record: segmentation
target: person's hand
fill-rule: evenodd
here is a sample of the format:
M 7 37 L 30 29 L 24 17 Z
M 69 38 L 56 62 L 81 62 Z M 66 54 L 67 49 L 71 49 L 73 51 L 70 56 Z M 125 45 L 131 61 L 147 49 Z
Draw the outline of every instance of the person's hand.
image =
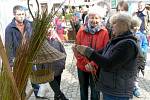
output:
M 13 72 L 14 66 L 14 64 L 15 58 L 13 58 L 9 60 L 9 67 L 11 72 Z
M 76 45 L 73 47 L 76 51 L 77 49 L 77 53 L 78 52 L 82 55 L 84 55 L 85 51 L 88 47 L 83 45 Z
M 86 51 L 87 46 L 81 45 L 76 45 L 78 44 L 72 46 L 72 50 L 75 52 L 73 53 L 77 52 L 83 55 L 84 55 L 85 49 Z
M 95 71 L 94 67 L 89 63 L 85 65 L 85 69 L 88 71 L 93 72 L 91 71 Z
M 76 46 L 75 43 L 72 47 L 73 52 L 76 57 L 77 57 L 77 53 L 78 53 L 75 47 Z
M 8 66 L 10 67 L 10 71 L 13 72 L 13 67 L 14 69 L 13 65 Z

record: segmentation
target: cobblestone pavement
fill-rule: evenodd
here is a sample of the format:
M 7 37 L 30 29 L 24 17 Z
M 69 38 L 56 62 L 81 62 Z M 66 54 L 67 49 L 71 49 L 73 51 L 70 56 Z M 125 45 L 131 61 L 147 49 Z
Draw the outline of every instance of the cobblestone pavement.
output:
M 65 48 L 67 53 L 67 57 L 66 68 L 63 73 L 62 76 L 61 89 L 69 100 L 80 100 L 80 96 L 79 85 L 78 81 L 76 68 L 75 65 L 75 57 L 74 59 L 73 54 L 71 48 L 72 44 L 65 44 Z M 139 84 L 141 88 L 141 92 L 142 94 L 140 98 L 138 98 L 134 97 L 133 100 L 150 100 L 150 49 L 149 51 L 147 61 L 147 65 L 146 67 L 145 74 L 144 78 L 141 74 L 139 80 Z M 49 85 L 47 83 L 46 85 L 47 87 L 44 92 L 45 92 L 45 96 L 49 98 L 49 100 L 54 100 L 53 97 L 53 92 Z M 29 100 L 37 100 L 37 99 L 35 99 L 34 94 L 32 94 L 32 95 L 29 99 Z M 30 83 L 27 88 L 27 91 L 29 91 L 31 87 Z M 41 100 L 39 98 L 38 100 Z

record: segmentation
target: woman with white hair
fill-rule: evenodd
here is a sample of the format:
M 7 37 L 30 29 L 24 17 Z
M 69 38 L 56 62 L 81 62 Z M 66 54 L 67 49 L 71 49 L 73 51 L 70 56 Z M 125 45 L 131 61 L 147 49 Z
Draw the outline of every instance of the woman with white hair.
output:
M 93 48 L 95 50 L 101 49 L 105 47 L 109 39 L 109 36 L 107 31 L 105 27 L 103 27 L 102 22 L 102 18 L 104 17 L 105 13 L 103 9 L 104 8 L 102 8 L 95 6 L 91 8 L 90 7 L 88 14 L 88 21 L 87 25 L 85 25 L 81 26 L 77 34 L 76 39 L 76 44 L 83 45 Z M 97 74 L 95 73 L 98 73 L 97 69 L 98 67 L 94 62 L 89 60 L 85 57 L 76 52 L 74 52 L 75 56 L 77 60 L 77 64 L 78 75 L 80 87 L 80 92 L 81 100 L 88 100 L 88 88 L 90 85 L 91 93 L 91 100 L 99 100 L 100 94 L 100 93 L 96 91 L 95 86 L 95 81 L 96 81 L 92 76 Z M 84 68 L 88 65 L 92 66 L 93 70 L 89 71 Z
M 128 100 L 133 97 L 133 92 L 135 79 L 137 72 L 137 68 L 136 64 L 137 60 L 138 48 L 136 44 L 137 40 L 133 34 L 130 30 L 132 22 L 131 24 L 131 16 L 124 12 L 120 12 L 116 14 L 115 14 L 110 18 L 110 22 L 112 25 L 112 27 L 113 33 L 115 37 L 111 39 L 104 49 L 102 50 L 96 51 L 93 49 L 85 46 L 77 45 L 73 46 L 74 49 L 78 51 L 81 55 L 83 55 L 89 59 L 87 60 L 94 61 L 100 68 L 99 79 L 97 83 L 96 82 L 96 87 L 98 91 L 102 91 L 103 96 L 103 100 Z M 88 66 L 89 67 L 85 67 L 86 70 L 90 70 L 92 69 Z

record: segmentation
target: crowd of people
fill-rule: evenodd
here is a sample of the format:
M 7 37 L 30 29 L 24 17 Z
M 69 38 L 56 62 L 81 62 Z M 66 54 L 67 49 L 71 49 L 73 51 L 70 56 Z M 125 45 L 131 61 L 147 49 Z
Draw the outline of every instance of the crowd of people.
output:
M 92 72 L 90 73 L 91 75 L 94 70 L 99 71 L 98 78 L 98 82 L 97 80 L 95 85 L 98 94 L 101 91 L 103 95 L 103 100 L 128 100 L 134 97 L 132 96 L 140 97 L 141 93 L 140 92 L 140 88 L 138 84 L 138 79 L 140 70 L 144 76 L 144 70 L 146 62 L 146 57 L 149 41 L 148 37 L 149 37 L 149 13 L 149 9 L 146 9 L 146 5 L 143 1 L 139 1 L 137 5 L 138 5 L 138 8 L 136 12 L 133 12 L 132 16 L 128 12 L 129 8 L 128 3 L 124 1 L 120 1 L 117 6 L 116 9 L 116 13 L 109 17 L 105 27 L 106 27 L 109 33 L 110 39 L 103 48 L 97 50 L 87 43 L 83 44 L 77 42 L 79 41 L 78 36 L 79 35 L 83 36 L 81 32 L 79 31 L 78 30 L 77 36 L 77 40 L 76 45 L 73 46 L 73 50 L 77 60 L 77 65 L 78 67 L 80 62 L 81 64 L 80 56 L 85 57 L 87 63 L 83 62 L 85 65 L 81 66 L 85 69 L 85 72 Z M 78 75 L 79 79 L 80 86 L 80 90 L 81 94 L 82 94 L 82 88 L 83 88 L 80 82 L 80 77 L 84 77 Z M 94 23 L 97 24 L 97 19 L 93 16 Z M 93 62 L 99 67 L 96 67 L 88 62 Z M 97 15 L 96 14 L 93 10 L 93 15 Z M 82 95 L 81 96 L 81 100 L 88 100 L 86 99 L 82 99 Z M 88 18 L 90 17 L 90 14 L 87 14 Z M 100 99 L 90 99 L 93 100 L 98 100 Z M 95 26 L 91 28 L 94 30 Z M 98 33 L 97 31 L 93 36 Z M 89 18 L 87 22 L 90 22 Z M 89 24 L 93 25 L 93 22 Z M 82 38 L 82 41 L 84 41 L 84 38 Z M 100 39 L 103 40 L 102 36 Z M 91 94 L 91 98 L 92 98 L 92 92 Z M 101 24 L 103 23 L 99 21 Z M 89 26 L 89 30 L 91 30 L 90 28 Z M 93 32 L 88 32 L 91 33 Z M 89 81 L 90 83 L 90 78 Z
M 69 19 L 72 29 L 76 36 L 75 39 L 75 44 L 72 48 L 74 55 L 77 61 L 76 64 L 79 83 L 80 89 L 80 100 L 88 100 L 89 94 L 89 86 L 90 88 L 90 100 L 100 100 L 100 91 L 103 95 L 103 100 L 129 100 L 133 98 L 133 96 L 141 97 L 140 88 L 138 84 L 139 72 L 141 71 L 144 76 L 144 72 L 146 61 L 148 48 L 150 41 L 150 6 L 143 1 L 139 1 L 137 4 L 137 10 L 131 14 L 128 13 L 129 9 L 128 2 L 124 1 L 119 1 L 116 8 L 116 10 L 110 17 L 110 8 L 108 4 L 101 1 L 96 4 L 89 6 L 80 6 L 78 11 L 76 7 L 72 7 L 72 15 L 66 21 L 66 16 L 68 12 L 69 14 L 68 8 L 63 9 L 63 13 L 53 18 L 55 19 L 51 23 L 53 27 L 51 27 L 46 38 L 51 46 L 58 50 L 66 55 L 63 43 L 68 41 L 69 29 L 67 25 L 67 21 Z M 16 54 L 17 49 L 22 40 L 23 36 L 24 37 L 30 38 L 32 33 L 32 21 L 27 20 L 24 6 L 16 5 L 13 9 L 14 18 L 10 24 L 6 27 L 5 32 L 5 46 L 8 57 L 11 70 L 13 73 L 13 65 Z M 57 61 L 49 64 L 43 64 L 38 66 L 43 66 L 47 67 L 52 66 L 54 73 L 54 80 L 50 81 L 49 83 L 54 92 L 54 100 L 68 100 L 64 93 L 60 89 L 62 72 L 65 67 L 66 58 Z M 45 97 L 38 96 L 39 84 L 35 84 L 31 82 L 32 86 L 34 89 L 34 93 L 37 98 L 45 99 Z

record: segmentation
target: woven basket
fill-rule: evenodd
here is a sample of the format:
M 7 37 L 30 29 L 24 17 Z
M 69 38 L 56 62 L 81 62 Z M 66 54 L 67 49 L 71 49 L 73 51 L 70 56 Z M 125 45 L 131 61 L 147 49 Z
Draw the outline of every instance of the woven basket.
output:
M 42 69 L 34 71 L 31 72 L 30 78 L 31 82 L 37 84 L 41 84 L 49 82 L 53 80 L 54 80 L 54 70 L 53 72 L 52 68 L 48 68 L 50 69 Z
M 37 53 L 37 54 L 31 63 L 36 64 L 34 65 L 39 64 L 44 64 L 51 63 L 58 60 L 65 58 L 67 56 L 63 53 L 62 53 L 56 49 L 51 46 L 48 42 L 47 39 L 43 42 L 43 43 L 41 47 Z M 52 81 L 54 78 L 54 73 L 51 66 L 49 66 L 49 67 L 41 69 L 35 70 L 32 71 L 30 76 L 31 82 L 36 84 L 40 84 Z
M 64 58 L 67 56 L 63 53 L 62 53 L 56 49 L 51 46 L 48 42 L 49 41 L 45 40 L 42 45 L 35 57 L 34 57 L 32 62 L 30 63 L 37 64 L 52 63 L 53 62 Z

